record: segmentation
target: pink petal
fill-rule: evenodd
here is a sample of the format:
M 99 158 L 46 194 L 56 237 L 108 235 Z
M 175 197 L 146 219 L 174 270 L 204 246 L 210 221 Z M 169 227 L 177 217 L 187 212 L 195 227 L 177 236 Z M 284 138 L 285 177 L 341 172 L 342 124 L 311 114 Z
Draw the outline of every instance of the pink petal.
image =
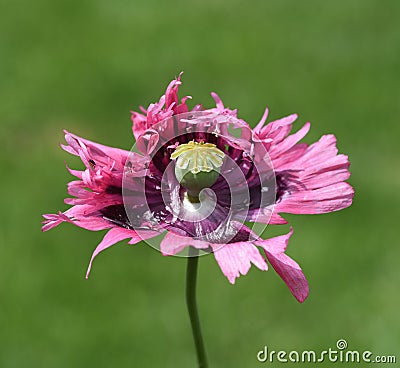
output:
M 261 129 L 264 125 L 267 119 L 269 111 L 268 107 L 266 107 L 265 111 L 261 119 L 254 129 L 253 131 L 258 134 L 261 130 Z
M 304 154 L 295 164 L 300 165 L 306 167 L 313 167 L 321 165 L 329 158 L 336 156 L 339 150 L 336 147 L 336 137 L 332 134 L 321 136 L 320 140 L 314 143 L 309 146 Z
M 65 131 L 65 138 L 69 146 L 61 146 L 68 152 L 78 156 L 82 155 L 79 151 L 84 151 L 85 155 L 87 155 L 96 162 L 98 161 L 107 164 L 110 159 L 115 161 L 123 167 L 126 160 L 130 152 L 122 149 L 110 147 L 93 142 L 82 138 L 69 132 Z
M 284 253 L 278 254 L 273 254 L 267 251 L 265 251 L 267 257 L 272 266 L 282 279 L 286 283 L 294 297 L 301 303 L 305 301 L 308 296 L 309 292 L 309 286 L 307 281 L 299 265 L 293 260 Z
M 293 170 L 294 167 L 298 167 L 296 161 L 301 159 L 307 149 L 308 145 L 305 143 L 298 143 L 293 147 L 285 152 L 283 155 L 275 156 L 272 160 L 274 168 L 277 171 Z
M 354 194 L 354 190 L 347 182 L 341 182 L 329 186 L 317 189 L 301 191 L 288 194 L 286 197 L 282 198 L 282 201 L 276 204 L 275 209 L 276 212 L 281 212 L 301 214 L 315 214 L 326 213 L 340 210 L 349 207 L 352 203 L 352 199 Z
M 211 95 L 214 100 L 216 104 L 217 109 L 221 110 L 225 110 L 223 109 L 225 108 L 223 103 L 221 99 L 218 95 L 217 93 L 213 92 L 211 92 Z
M 286 220 L 276 213 L 271 213 L 272 210 L 269 208 L 260 208 L 262 209 L 257 209 L 251 210 L 247 212 L 243 211 L 244 212 L 243 216 L 240 212 L 241 217 L 237 217 L 241 220 L 254 222 L 273 225 L 277 225 L 288 224 L 287 220 Z
M 286 138 L 286 139 L 279 144 L 275 146 L 273 145 L 269 153 L 273 161 L 274 157 L 278 157 L 281 155 L 286 154 L 284 153 L 293 147 L 294 147 L 296 143 L 304 137 L 308 132 L 310 128 L 310 124 L 308 121 L 301 129 L 295 133 Z
M 331 167 L 325 171 L 321 170 L 321 172 L 309 174 L 305 175 L 302 179 L 302 183 L 304 187 L 310 190 L 313 189 L 317 189 L 325 187 L 342 182 L 349 179 L 350 175 L 348 168 L 349 165 L 348 162 L 339 167 Z
M 69 222 L 75 225 L 88 230 L 95 231 L 107 229 L 113 226 L 110 222 L 105 220 L 97 214 L 91 214 L 97 210 L 93 206 L 85 205 L 78 205 L 71 208 L 64 212 L 65 213 L 60 212 L 57 214 L 47 214 L 43 216 L 45 219 L 42 229 L 43 232 L 47 231 L 57 226 L 63 222 Z
M 274 225 L 283 225 L 288 223 L 288 221 L 276 213 L 273 213 L 269 222 L 269 224 Z
M 80 179 L 82 179 L 82 174 L 83 172 L 81 171 L 72 169 L 67 166 L 69 165 L 66 165 L 66 167 L 70 174 L 79 178 Z
M 284 235 L 278 236 L 273 238 L 265 239 L 258 240 L 253 243 L 257 245 L 261 246 L 270 252 L 274 254 L 277 254 L 285 252 L 288 242 L 293 233 L 293 229 L 291 228 L 289 233 Z
M 150 155 L 156 146 L 159 140 L 159 135 L 157 131 L 151 129 L 147 129 L 138 139 L 137 137 L 136 145 L 139 151 L 145 154 Z
M 166 106 L 166 108 L 168 108 L 172 105 L 176 105 L 178 102 L 178 89 L 181 84 L 182 84 L 181 79 L 183 72 L 181 72 L 178 77 L 177 79 L 171 81 L 166 90 L 165 96 L 166 98 L 165 102 Z
M 268 266 L 265 260 L 261 255 L 258 249 L 251 242 L 239 242 L 222 245 L 223 244 L 213 244 L 211 245 L 214 250 L 214 255 L 223 273 L 228 279 L 230 283 L 234 284 L 236 278 L 241 275 L 239 274 L 246 275 L 250 268 L 252 263 L 260 269 L 263 270 L 267 270 Z
M 260 137 L 265 138 L 273 138 L 275 144 L 278 143 L 284 139 L 290 131 L 292 127 L 292 123 L 297 119 L 297 114 L 293 114 L 275 121 L 269 123 L 261 129 L 259 133 Z
M 135 244 L 141 241 L 157 235 L 159 235 L 159 233 L 151 231 L 142 231 L 139 233 L 133 230 L 118 227 L 114 227 L 106 233 L 103 239 L 96 248 L 92 255 L 87 271 L 86 276 L 86 280 L 89 276 L 94 258 L 101 252 L 106 249 L 120 241 L 125 239 L 130 238 L 129 244 Z
M 160 249 L 163 255 L 167 256 L 176 254 L 180 252 L 185 248 L 190 245 L 198 249 L 206 249 L 209 247 L 209 243 L 204 241 L 198 240 L 193 239 L 189 237 L 185 237 L 177 235 L 171 232 L 168 232 L 161 242 Z
M 308 283 L 299 265 L 292 259 L 284 253 L 285 250 L 290 237 L 294 231 L 291 230 L 288 234 L 268 239 L 255 242 L 259 246 L 263 247 L 268 260 L 278 274 L 287 285 L 294 297 L 301 303 L 306 299 L 309 293 L 309 288 Z
M 146 114 L 147 116 L 147 111 L 145 110 L 146 115 L 133 111 L 131 111 L 132 131 L 134 135 L 135 139 L 138 139 L 144 132 L 147 128 L 147 119 Z

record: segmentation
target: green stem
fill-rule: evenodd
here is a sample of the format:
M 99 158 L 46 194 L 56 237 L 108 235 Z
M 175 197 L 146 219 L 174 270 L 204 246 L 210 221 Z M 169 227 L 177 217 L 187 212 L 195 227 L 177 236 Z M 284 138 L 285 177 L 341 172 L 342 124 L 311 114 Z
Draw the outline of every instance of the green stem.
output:
M 208 366 L 204 344 L 202 336 L 201 327 L 198 312 L 196 298 L 196 288 L 197 272 L 199 256 L 198 255 L 198 250 L 191 247 L 189 249 L 189 254 L 187 266 L 186 285 L 186 301 L 191 324 L 194 341 L 196 349 L 197 356 L 199 368 L 207 368 Z

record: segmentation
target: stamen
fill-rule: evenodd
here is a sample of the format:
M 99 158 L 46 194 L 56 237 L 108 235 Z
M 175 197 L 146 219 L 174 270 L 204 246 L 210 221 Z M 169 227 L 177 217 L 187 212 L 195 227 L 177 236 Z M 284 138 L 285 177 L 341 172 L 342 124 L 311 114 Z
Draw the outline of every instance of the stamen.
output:
M 209 172 L 216 169 L 219 169 L 222 165 L 225 154 L 213 144 L 209 143 L 191 141 L 188 143 L 179 145 L 172 154 L 170 159 L 174 159 L 178 158 L 176 166 L 181 169 L 186 169 L 194 174 L 201 172 L 199 171 Z

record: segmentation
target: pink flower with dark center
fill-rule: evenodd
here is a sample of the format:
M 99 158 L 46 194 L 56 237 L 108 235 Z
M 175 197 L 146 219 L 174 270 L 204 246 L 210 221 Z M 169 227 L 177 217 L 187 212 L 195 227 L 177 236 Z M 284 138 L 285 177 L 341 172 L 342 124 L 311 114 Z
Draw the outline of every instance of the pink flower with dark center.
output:
M 178 88 L 181 83 L 180 76 L 170 83 L 161 99 L 140 112 L 132 112 L 133 132 L 136 139 L 136 148 L 131 152 L 97 144 L 66 132 L 64 150 L 80 157 L 85 166 L 83 171 L 67 169 L 78 179 L 69 183 L 68 192 L 72 197 L 64 201 L 73 207 L 62 213 L 44 215 L 43 232 L 68 221 L 87 230 L 109 230 L 94 252 L 87 271 L 88 276 L 93 260 L 99 252 L 124 239 L 129 239 L 129 245 L 166 233 L 159 247 L 163 255 L 173 255 L 186 251 L 189 246 L 203 252 L 213 253 L 223 273 L 233 285 L 239 275 L 246 275 L 252 264 L 261 270 L 267 270 L 269 263 L 281 277 L 298 301 L 303 302 L 309 293 L 308 283 L 299 265 L 286 254 L 286 247 L 293 232 L 269 239 L 261 239 L 251 224 L 256 223 L 277 225 L 287 223 L 280 213 L 312 214 L 336 211 L 351 206 L 354 191 L 346 181 L 350 177 L 348 157 L 337 153 L 335 136 L 327 134 L 314 144 L 297 143 L 308 133 L 310 123 L 305 124 L 297 133 L 290 134 L 296 114 L 266 124 L 268 109 L 254 130 L 237 116 L 237 111 L 225 107 L 219 97 L 213 92 L 216 108 L 204 109 L 200 104 L 189 110 L 187 104 L 188 96 L 178 100 Z

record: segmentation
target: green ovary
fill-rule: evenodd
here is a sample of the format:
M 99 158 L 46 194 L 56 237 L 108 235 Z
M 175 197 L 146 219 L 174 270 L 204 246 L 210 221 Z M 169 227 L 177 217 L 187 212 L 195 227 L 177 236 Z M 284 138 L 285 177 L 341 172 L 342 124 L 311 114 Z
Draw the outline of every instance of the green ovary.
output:
M 211 186 L 215 183 L 219 176 L 220 169 L 222 165 L 225 154 L 213 144 L 209 143 L 191 141 L 189 143 L 179 145 L 171 155 L 171 159 L 176 159 L 175 174 L 181 185 L 188 190 L 188 194 L 192 201 L 197 202 L 200 191 Z

